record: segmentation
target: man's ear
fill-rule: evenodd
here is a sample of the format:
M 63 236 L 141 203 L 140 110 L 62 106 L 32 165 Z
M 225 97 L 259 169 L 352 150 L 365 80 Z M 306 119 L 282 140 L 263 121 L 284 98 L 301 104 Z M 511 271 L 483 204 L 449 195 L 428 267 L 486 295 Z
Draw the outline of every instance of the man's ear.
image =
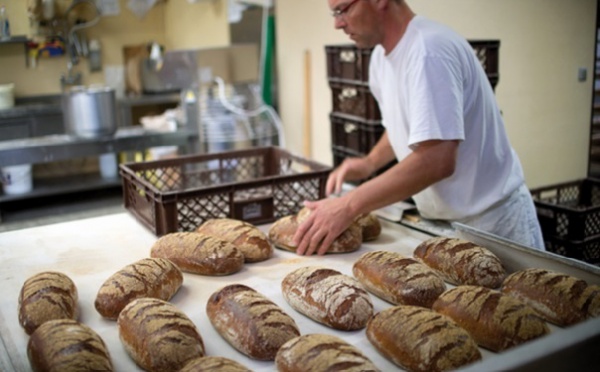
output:
M 389 6 L 390 0 L 373 0 L 373 3 L 375 7 L 379 10 L 383 10 L 385 9 Z

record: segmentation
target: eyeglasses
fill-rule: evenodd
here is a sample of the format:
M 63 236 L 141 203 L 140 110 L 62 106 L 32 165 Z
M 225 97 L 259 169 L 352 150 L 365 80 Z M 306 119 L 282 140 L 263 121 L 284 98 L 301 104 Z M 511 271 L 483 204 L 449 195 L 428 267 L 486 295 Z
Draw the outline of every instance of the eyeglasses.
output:
M 344 6 L 338 8 L 331 11 L 331 16 L 337 19 L 345 16 L 346 14 L 356 2 L 360 1 L 358 0 L 352 0 Z

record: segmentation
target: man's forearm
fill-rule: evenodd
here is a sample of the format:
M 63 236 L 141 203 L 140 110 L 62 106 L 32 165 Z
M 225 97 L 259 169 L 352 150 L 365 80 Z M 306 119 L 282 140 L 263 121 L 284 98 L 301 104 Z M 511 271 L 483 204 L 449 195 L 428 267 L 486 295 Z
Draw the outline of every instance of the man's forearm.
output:
M 374 172 L 380 169 L 388 164 L 395 159 L 395 155 L 392 148 L 386 131 L 379 140 L 366 157 L 369 162 L 373 167 Z

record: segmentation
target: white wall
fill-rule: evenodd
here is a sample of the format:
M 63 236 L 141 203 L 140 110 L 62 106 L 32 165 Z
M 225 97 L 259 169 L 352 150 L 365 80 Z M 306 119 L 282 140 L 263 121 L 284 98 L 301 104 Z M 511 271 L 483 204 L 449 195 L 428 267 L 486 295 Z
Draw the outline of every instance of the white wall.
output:
M 586 177 L 587 171 L 587 157 L 589 145 L 595 34 L 596 0 L 407 0 L 417 13 L 447 24 L 469 39 L 501 39 L 500 56 L 500 78 L 496 91 L 499 104 L 504 116 L 511 141 L 522 161 L 528 186 L 535 187 Z M 277 0 L 276 7 L 280 111 L 285 128 L 287 146 L 294 152 L 303 154 L 306 99 L 304 56 L 306 51 L 310 53 L 310 112 L 308 116 L 312 124 L 310 140 L 312 157 L 323 163 L 332 164 L 330 126 L 328 116 L 331 110 L 331 95 L 327 83 L 325 45 L 350 43 L 342 31 L 334 30 L 326 0 Z M 577 72 L 580 67 L 588 68 L 588 81 L 578 83 Z

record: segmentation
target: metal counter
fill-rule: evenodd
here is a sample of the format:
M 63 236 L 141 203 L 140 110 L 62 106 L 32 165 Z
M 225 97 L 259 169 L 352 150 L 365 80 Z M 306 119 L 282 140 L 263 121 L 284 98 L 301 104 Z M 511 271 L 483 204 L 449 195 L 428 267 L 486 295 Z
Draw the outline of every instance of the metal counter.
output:
M 113 215 L 10 232 L 0 234 L 0 346 L 0 371 L 30 371 L 26 353 L 27 336 L 18 323 L 17 302 L 19 291 L 25 279 L 41 271 L 50 270 L 62 271 L 73 279 L 79 291 L 80 320 L 95 330 L 107 344 L 116 371 L 136 371 L 140 370 L 127 355 L 119 339 L 115 322 L 104 319 L 96 312 L 93 303 L 98 289 L 109 276 L 126 265 L 148 256 L 151 246 L 158 239 L 127 213 Z M 348 332 L 334 330 L 313 321 L 293 310 L 283 298 L 280 288 L 281 279 L 295 268 L 311 265 L 325 266 L 352 276 L 352 264 L 365 252 L 377 250 L 391 250 L 410 256 L 418 244 L 432 236 L 402 225 L 382 220 L 383 233 L 376 241 L 365 243 L 359 251 L 347 254 L 303 257 L 287 251 L 275 250 L 273 257 L 267 261 L 248 264 L 238 273 L 222 277 L 210 277 L 184 273 L 183 286 L 171 301 L 189 317 L 198 328 L 206 347 L 206 355 L 219 355 L 236 360 L 254 371 L 276 371 L 274 363 L 253 360 L 233 349 L 214 329 L 205 314 L 206 302 L 213 292 L 228 284 L 243 283 L 259 291 L 280 306 L 296 321 L 302 334 L 315 333 L 333 334 L 356 346 L 383 371 L 392 371 L 400 369 L 381 356 L 366 338 L 364 330 Z M 600 317 L 569 328 L 561 329 L 552 325 L 550 335 L 498 354 L 482 349 L 483 360 L 467 367 L 468 371 L 484 371 L 513 369 L 522 370 L 565 370 L 565 366 L 588 364 L 596 355 L 600 333 Z M 515 262 L 524 265 L 545 265 L 550 262 L 562 271 L 578 270 L 592 283 L 600 284 L 599 270 L 593 266 L 560 259 L 544 253 L 495 241 L 492 250 L 502 253 L 502 259 L 508 262 L 509 271 Z M 376 313 L 392 305 L 372 295 Z M 262 225 L 261 229 L 266 232 L 271 225 Z

